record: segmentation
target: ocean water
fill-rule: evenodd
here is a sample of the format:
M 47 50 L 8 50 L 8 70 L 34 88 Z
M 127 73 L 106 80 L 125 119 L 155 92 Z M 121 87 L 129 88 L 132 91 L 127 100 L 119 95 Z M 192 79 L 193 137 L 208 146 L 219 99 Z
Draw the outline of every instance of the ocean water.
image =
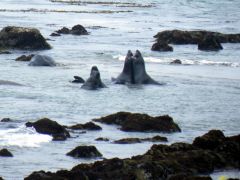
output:
M 92 162 L 97 159 L 75 159 L 64 155 L 78 145 L 95 145 L 105 158 L 118 157 L 123 158 L 145 153 L 153 143 L 147 143 L 128 145 L 119 145 L 108 142 L 98 142 L 93 139 L 99 137 L 108 137 L 111 141 L 126 137 L 149 137 L 159 134 L 169 138 L 168 144 L 179 141 L 191 143 L 194 138 L 205 133 L 211 129 L 222 129 L 226 135 L 234 135 L 239 134 L 240 126 L 240 44 L 223 44 L 224 50 L 217 52 L 203 52 L 198 50 L 196 45 L 174 45 L 174 52 L 158 53 L 150 50 L 154 40 L 153 36 L 159 31 L 175 29 L 188 30 L 202 29 L 227 33 L 240 33 L 240 0 L 228 0 L 178 0 L 174 1 L 152 0 L 120 0 L 116 1 L 104 0 L 75 1 L 70 4 L 62 1 L 52 2 L 48 0 L 0 0 L 0 28 L 10 25 L 38 28 L 51 45 L 53 49 L 42 51 L 12 51 L 12 54 L 0 55 L 0 80 L 9 80 L 25 85 L 23 86 L 0 86 L 0 119 L 7 117 L 13 119 L 13 123 L 0 123 L 0 148 L 7 148 L 14 154 L 14 158 L 0 158 L 0 176 L 8 180 L 15 180 L 22 179 L 34 171 L 38 170 L 55 171 L 61 169 L 71 169 L 75 164 Z M 167 114 L 173 117 L 182 129 L 181 133 L 168 134 L 158 133 L 128 133 L 120 131 L 118 127 L 99 124 L 103 129 L 102 131 L 70 134 L 74 137 L 62 142 L 52 142 L 50 136 L 37 134 L 35 130 L 24 126 L 27 121 L 34 121 L 43 117 L 47 117 L 65 125 L 70 125 L 87 122 L 94 118 L 114 113 L 120 111 L 147 113 L 153 116 Z M 111 77 L 115 77 L 122 71 L 124 59 L 128 49 L 133 51 L 140 50 L 145 58 L 147 73 L 156 80 L 166 84 L 162 86 L 147 85 L 143 86 L 132 86 L 116 85 L 111 82 Z M 92 65 L 97 65 L 101 73 L 102 80 L 109 87 L 98 91 L 88 91 L 80 89 L 80 85 L 69 83 L 75 74 L 85 79 L 89 77 L 90 70 Z M 26 62 L 15 62 L 15 58 L 21 55 L 31 53 L 48 55 L 55 59 L 59 65 L 55 67 L 29 67 Z M 87 36 L 81 36 L 63 35 L 59 37 L 52 37 L 48 35 L 64 26 L 69 28 L 77 24 L 82 24 L 91 34 Z M 216 179 L 220 176 L 240 177 L 239 171 L 217 172 L 211 176 Z M 172 65 L 168 63 L 175 59 L 181 59 L 184 65 Z

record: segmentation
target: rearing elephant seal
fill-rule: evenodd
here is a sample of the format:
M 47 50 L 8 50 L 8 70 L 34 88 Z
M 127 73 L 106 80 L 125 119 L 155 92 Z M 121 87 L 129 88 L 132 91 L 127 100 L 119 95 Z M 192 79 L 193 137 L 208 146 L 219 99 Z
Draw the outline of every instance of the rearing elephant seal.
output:
M 135 54 L 133 56 L 133 53 L 129 50 L 125 59 L 124 66 L 122 73 L 115 79 L 112 80 L 114 80 L 116 84 L 128 84 L 126 83 L 135 84 L 160 84 L 151 78 L 146 72 L 145 67 L 145 63 L 140 51 L 137 50 Z
M 86 81 L 81 87 L 81 88 L 88 90 L 95 90 L 99 88 L 104 88 L 107 86 L 103 83 L 102 83 L 99 70 L 98 69 L 96 66 L 93 66 L 91 70 L 90 76 Z

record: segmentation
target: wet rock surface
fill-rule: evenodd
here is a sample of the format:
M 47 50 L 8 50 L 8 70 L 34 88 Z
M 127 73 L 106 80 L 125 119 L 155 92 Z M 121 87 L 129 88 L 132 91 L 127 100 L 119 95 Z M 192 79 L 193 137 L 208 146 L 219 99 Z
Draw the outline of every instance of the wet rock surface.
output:
M 50 49 L 51 47 L 46 41 L 45 39 L 37 29 L 33 28 L 29 28 L 12 26 L 7 26 L 0 31 L 0 48 L 12 49 L 29 50 L 37 50 Z
M 9 118 L 4 118 L 0 120 L 0 122 L 12 122 L 13 120 Z
M 29 54 L 31 55 L 25 55 L 19 56 L 19 57 L 14 60 L 16 61 L 22 61 L 26 62 L 31 61 L 32 57 L 33 59 L 34 54 Z
M 26 127 L 34 127 L 35 129 L 38 133 L 51 135 L 53 138 L 53 140 L 65 140 L 70 137 L 70 136 L 69 132 L 65 129 L 65 127 L 59 124 L 55 121 L 53 121 L 47 118 L 44 118 L 37 121 L 32 123 L 33 122 L 28 122 L 26 123 Z
M 147 138 L 125 138 L 118 140 L 114 141 L 114 143 L 119 144 L 129 144 L 140 143 L 148 141 L 151 142 L 166 142 L 168 141 L 166 137 L 158 136 L 153 136 L 155 137 Z
M 1 149 L 0 152 L 0 156 L 5 157 L 13 157 L 12 153 L 8 150 L 6 149 Z
M 153 44 L 152 48 L 150 49 L 153 51 L 169 52 L 170 50 L 170 52 L 173 51 L 173 47 L 169 45 L 164 41 L 163 43 L 163 41 L 159 41 L 158 43 Z
M 217 38 L 212 35 L 207 35 L 202 41 L 198 43 L 198 48 L 199 50 L 208 51 L 218 51 L 223 49 L 222 45 L 221 44 Z
M 95 139 L 97 141 L 109 141 L 109 139 L 104 137 L 100 137 Z
M 51 34 L 51 36 L 59 36 L 61 34 L 65 34 L 80 35 L 87 35 L 89 34 L 85 28 L 81 25 L 78 24 L 78 25 L 73 26 L 72 29 L 68 29 L 67 27 L 63 27 L 63 28 L 58 30 L 54 33 Z
M 102 157 L 102 155 L 97 149 L 95 146 L 79 146 L 77 147 L 71 151 L 66 154 L 69 156 L 71 156 L 77 158 L 91 158 Z
M 117 158 L 103 160 L 90 164 L 80 164 L 74 167 L 70 171 L 62 170 L 58 171 L 55 173 L 41 171 L 33 173 L 25 179 L 28 180 L 37 179 L 35 178 L 42 179 L 53 178 L 58 179 L 62 178 L 67 180 L 80 178 L 87 179 L 104 179 L 102 180 L 113 179 L 125 180 L 138 179 L 148 180 L 153 179 L 163 179 L 180 180 L 178 179 L 193 180 L 195 179 L 204 180 L 212 179 L 209 177 L 202 177 L 198 175 L 212 173 L 214 170 L 234 168 L 236 169 L 240 168 L 240 143 L 239 139 L 240 135 L 232 137 L 224 137 L 224 141 L 219 135 L 221 143 L 214 147 L 207 148 L 209 143 L 204 144 L 204 149 L 198 147 L 193 144 L 183 143 L 175 143 L 171 145 L 153 145 L 145 154 L 132 157 L 132 158 L 121 159 Z M 215 139 L 217 134 L 210 132 L 194 140 L 207 137 Z M 227 144 L 232 146 L 232 148 L 224 148 Z
M 53 58 L 50 57 L 45 55 L 35 55 L 35 57 L 34 55 L 28 65 L 31 66 L 49 66 L 53 67 L 51 66 L 55 66 L 57 65 L 55 61 L 54 62 Z
M 172 30 L 168 30 L 160 32 L 154 36 L 156 38 L 157 42 L 163 42 L 161 41 L 171 44 L 197 44 L 201 43 L 203 39 L 207 36 L 213 37 L 221 43 L 240 43 L 240 34 L 225 34 L 217 32 L 205 31 L 204 30 L 200 31 L 190 31 Z
M 167 133 L 174 132 L 180 132 L 181 130 L 179 127 L 173 120 L 170 116 L 166 115 L 162 116 L 152 117 L 146 114 L 135 113 L 123 112 L 119 112 L 114 114 L 99 118 L 100 119 L 94 119 L 94 121 L 103 123 L 108 124 L 114 124 L 122 126 L 119 128 L 123 131 L 133 131 L 144 132 L 148 131 L 161 132 L 169 132 Z
M 102 130 L 102 128 L 98 125 L 94 124 L 96 123 L 90 122 L 88 122 L 84 124 L 78 124 L 71 126 L 67 126 L 68 129 L 77 130 Z
M 172 64 L 182 64 L 182 61 L 178 59 L 174 60 L 171 62 L 169 63 Z

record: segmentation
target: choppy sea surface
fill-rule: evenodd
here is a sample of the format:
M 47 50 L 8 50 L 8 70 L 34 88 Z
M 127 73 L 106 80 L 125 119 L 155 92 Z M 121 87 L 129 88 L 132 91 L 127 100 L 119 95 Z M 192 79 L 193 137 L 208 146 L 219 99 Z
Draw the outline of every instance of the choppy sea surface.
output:
M 52 2 L 48 0 L 0 0 L 0 28 L 10 25 L 38 28 L 51 45 L 53 49 L 42 51 L 12 51 L 12 54 L 0 54 L 0 80 L 9 80 L 25 85 L 23 86 L 6 86 L 0 85 L 0 118 L 10 118 L 15 121 L 8 123 L 0 123 L 0 148 L 7 148 L 14 154 L 14 158 L 0 158 L 0 176 L 7 180 L 13 180 L 22 179 L 34 171 L 38 170 L 55 171 L 61 169 L 71 169 L 75 164 L 92 162 L 96 160 L 76 159 L 64 155 L 78 145 L 95 145 L 105 158 L 118 157 L 123 158 L 145 153 L 153 143 L 145 143 L 129 145 L 119 145 L 108 142 L 98 142 L 93 139 L 100 137 L 108 137 L 111 141 L 126 137 L 150 137 L 157 134 L 168 137 L 170 143 L 181 141 L 191 143 L 194 138 L 205 133 L 211 129 L 220 129 L 227 135 L 235 135 L 240 133 L 240 44 L 223 44 L 224 50 L 217 52 L 207 52 L 199 51 L 196 45 L 174 45 L 174 52 L 158 53 L 150 50 L 154 40 L 153 36 L 159 31 L 172 29 L 191 30 L 202 29 L 227 33 L 240 33 L 240 0 L 234 0 L 178 0 L 174 1 L 154 0 L 121 0 L 115 1 L 105 0 L 73 1 L 69 3 L 65 1 Z M 43 117 L 47 117 L 65 125 L 70 125 L 87 122 L 94 118 L 114 113 L 119 111 L 125 111 L 147 113 L 152 116 L 167 114 L 173 117 L 182 129 L 181 133 L 168 134 L 154 133 L 130 133 L 122 132 L 115 126 L 102 125 L 103 131 L 72 134 L 73 138 L 63 142 L 52 142 L 50 136 L 37 134 L 34 129 L 26 128 L 24 124 L 28 121 L 35 121 Z M 143 86 L 134 86 L 116 85 L 111 82 L 111 77 L 115 77 L 122 71 L 124 58 L 130 48 L 133 52 L 137 49 L 141 51 L 145 59 L 147 72 L 156 80 L 166 84 L 162 86 L 147 85 Z M 102 80 L 109 87 L 98 91 L 88 91 L 80 89 L 80 85 L 69 83 L 75 74 L 87 79 L 92 65 L 97 65 L 101 73 Z M 56 67 L 29 67 L 26 62 L 17 62 L 13 60 L 21 55 L 31 53 L 49 55 L 60 64 Z M 82 24 L 91 34 L 87 36 L 81 36 L 63 35 L 59 37 L 52 37 L 48 35 L 64 26 L 69 28 L 77 24 Z M 216 172 L 211 176 L 216 179 L 222 175 L 233 177 L 240 177 L 239 171 Z M 184 65 L 172 65 L 168 63 L 175 59 L 181 59 Z

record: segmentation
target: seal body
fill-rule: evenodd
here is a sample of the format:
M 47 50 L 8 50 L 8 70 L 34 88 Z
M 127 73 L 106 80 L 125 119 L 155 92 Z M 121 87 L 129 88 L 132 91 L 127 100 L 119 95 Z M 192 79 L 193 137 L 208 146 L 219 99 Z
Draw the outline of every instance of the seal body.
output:
M 45 55 L 37 55 L 33 56 L 33 57 L 31 61 L 30 61 L 28 65 L 31 66 L 56 66 L 56 62 L 50 57 Z
M 90 76 L 81 87 L 82 89 L 91 90 L 96 90 L 100 88 L 105 88 L 106 86 L 101 80 L 100 73 L 97 67 L 95 66 L 93 66 L 91 70 Z
M 133 56 L 133 53 L 129 50 L 125 59 L 123 71 L 122 72 L 117 78 L 113 79 L 113 81 L 117 84 L 159 84 L 159 83 L 152 79 L 147 73 L 145 67 L 145 63 L 140 51 L 137 50 L 135 54 Z

